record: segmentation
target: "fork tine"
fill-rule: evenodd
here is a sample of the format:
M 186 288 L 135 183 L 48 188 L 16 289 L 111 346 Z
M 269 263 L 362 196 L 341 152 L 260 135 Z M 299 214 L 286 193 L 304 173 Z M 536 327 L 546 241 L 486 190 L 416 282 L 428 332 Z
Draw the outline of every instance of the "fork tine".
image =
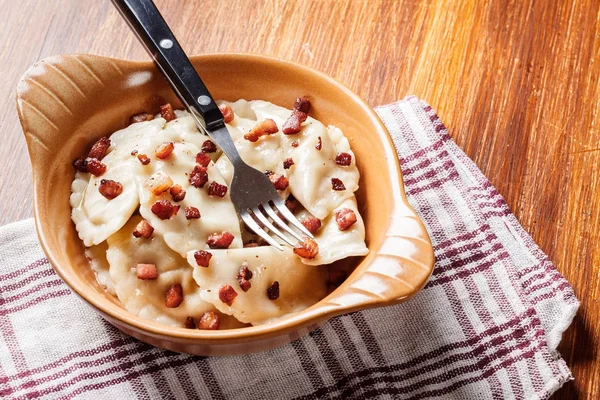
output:
M 260 207 L 256 207 L 252 209 L 252 210 L 255 216 L 272 232 L 291 246 L 295 246 L 295 243 L 290 240 L 278 229 L 266 218 L 259 208 Z
M 256 234 L 273 246 L 282 251 L 283 247 L 262 229 L 250 215 L 247 211 L 242 211 L 244 212 L 240 212 L 240 216 L 249 228 Z
M 299 221 L 281 200 L 276 200 L 278 201 L 273 201 L 273 204 L 282 215 L 291 223 L 304 234 L 310 238 L 314 240 L 314 235 L 308 231 L 306 227 Z
M 263 205 L 263 207 L 267 213 L 273 220 L 278 226 L 285 230 L 302 243 L 303 239 L 297 232 L 296 232 L 287 225 L 275 212 L 268 203 L 267 205 Z

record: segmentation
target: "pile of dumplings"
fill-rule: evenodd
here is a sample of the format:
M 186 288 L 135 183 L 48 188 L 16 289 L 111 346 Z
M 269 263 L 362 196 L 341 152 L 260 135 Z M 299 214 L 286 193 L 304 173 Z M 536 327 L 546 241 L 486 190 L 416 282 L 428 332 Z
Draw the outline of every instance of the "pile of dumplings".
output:
M 234 171 L 231 163 L 197 127 L 191 114 L 164 105 L 159 115 L 139 114 L 133 117 L 133 124 L 103 139 L 101 152 L 95 144 L 88 156 L 73 163 L 77 170 L 71 189 L 72 218 L 98 281 L 107 291 L 117 297 L 125 309 L 138 316 L 169 326 L 205 329 L 230 329 L 267 323 L 310 307 L 327 295 L 330 281 L 327 265 L 343 258 L 367 255 L 364 223 L 358 211 L 354 193 L 358 188 L 359 175 L 352 150 L 341 130 L 305 116 L 298 133 L 284 134 L 285 124 L 296 111 L 258 100 L 232 102 L 219 102 L 233 140 L 244 162 L 269 175 L 281 177 L 287 184 L 276 189 L 300 221 L 316 221 L 318 226 L 311 225 L 319 251 L 310 258 L 301 258 L 285 245 L 283 252 L 264 243 L 240 222 L 227 191 Z M 275 123 L 277 131 L 249 140 L 247 134 L 268 119 Z M 200 170 L 205 182 L 202 186 L 192 178 Z M 340 215 L 352 216 L 349 224 L 340 225 Z

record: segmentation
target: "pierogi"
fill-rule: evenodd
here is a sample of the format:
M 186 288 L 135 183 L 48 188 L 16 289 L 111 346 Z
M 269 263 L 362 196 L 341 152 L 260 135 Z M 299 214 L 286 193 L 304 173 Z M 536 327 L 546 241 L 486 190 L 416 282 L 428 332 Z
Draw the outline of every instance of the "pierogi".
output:
M 219 102 L 227 127 L 243 160 L 251 166 L 265 172 L 288 207 L 315 237 L 282 251 L 267 245 L 240 222 L 229 193 L 233 167 L 208 136 L 198 130 L 194 118 L 186 111 L 173 110 L 169 104 L 162 106 L 160 115 L 142 113 L 132 116 L 131 125 L 97 141 L 85 157 L 74 161 L 76 172 L 71 188 L 72 219 L 99 284 L 118 299 L 125 309 L 137 316 L 169 326 L 204 329 L 231 329 L 271 322 L 307 308 L 324 298 L 332 288 L 328 265 L 338 260 L 367 254 L 364 223 L 359 211 L 354 192 L 358 189 L 359 175 L 354 154 L 347 139 L 339 128 L 324 125 L 308 115 L 310 101 L 299 97 L 291 110 L 261 100 L 228 102 Z

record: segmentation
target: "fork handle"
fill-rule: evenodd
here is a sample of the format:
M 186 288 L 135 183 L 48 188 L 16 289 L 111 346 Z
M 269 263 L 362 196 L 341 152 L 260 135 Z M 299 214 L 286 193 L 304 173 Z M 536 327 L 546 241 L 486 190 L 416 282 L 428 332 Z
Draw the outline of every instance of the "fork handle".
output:
M 206 130 L 209 135 L 226 154 L 235 165 L 241 159 L 230 136 L 225 127 L 222 114 L 210 93 L 201 79 L 152 0 L 112 0 L 112 2 L 143 44 L 174 91 L 194 117 L 201 130 Z M 202 119 L 206 127 L 202 126 Z

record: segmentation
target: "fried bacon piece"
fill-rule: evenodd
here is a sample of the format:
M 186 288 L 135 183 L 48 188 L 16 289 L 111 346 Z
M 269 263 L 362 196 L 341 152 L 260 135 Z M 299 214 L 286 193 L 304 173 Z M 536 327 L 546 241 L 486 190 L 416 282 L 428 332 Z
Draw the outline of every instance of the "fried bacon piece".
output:
M 110 146 L 111 142 L 107 137 L 103 137 L 94 143 L 94 144 L 88 154 L 88 158 L 94 158 L 100 161 L 105 157 L 107 151 Z
M 335 219 L 337 224 L 340 231 L 343 231 L 347 229 L 357 221 L 356 215 L 354 211 L 348 208 L 343 208 L 335 211 Z
M 193 318 L 193 317 L 188 316 L 186 319 L 185 324 L 185 328 L 190 329 L 194 329 L 196 328 L 196 324 Z
M 167 291 L 165 295 L 165 306 L 168 308 L 176 308 L 182 303 L 184 298 L 183 295 L 183 287 L 179 284 L 175 284 L 170 287 Z
M 270 181 L 273 183 L 274 187 L 278 190 L 285 190 L 289 185 L 289 181 L 285 176 L 277 174 L 273 174 L 269 176 Z
M 203 167 L 208 167 L 209 164 L 211 160 L 210 156 L 209 156 L 205 153 L 201 152 L 196 155 L 196 163 Z
M 163 143 L 156 148 L 155 151 L 155 156 L 160 159 L 164 159 L 170 156 L 172 153 L 174 149 L 174 143 L 172 142 L 166 142 L 168 143 Z
M 130 118 L 130 124 L 135 123 L 146 121 L 149 121 L 154 119 L 154 115 L 149 113 L 143 112 L 132 115 Z
M 299 146 L 299 142 L 296 140 L 294 140 L 291 144 L 291 146 L 295 148 Z
M 112 180 L 102 179 L 100 185 L 98 189 L 99 191 L 106 199 L 111 200 L 115 198 L 121 194 L 123 190 L 123 187 L 121 183 Z
M 172 197 L 173 201 L 178 202 L 183 201 L 186 195 L 186 191 L 181 187 L 181 185 L 176 184 L 172 186 L 171 186 L 169 190 L 169 192 Z
M 192 206 L 188 206 L 184 208 L 184 210 L 186 219 L 190 220 L 191 219 L 199 219 L 201 216 L 199 211 L 198 208 Z
M 244 139 L 248 140 L 251 142 L 256 142 L 261 136 L 270 135 L 278 132 L 278 128 L 275 122 L 271 119 L 265 119 L 265 120 L 256 124 L 249 133 L 244 135 Z
M 315 149 L 320 151 L 322 148 L 322 140 L 320 136 L 318 138 L 317 144 L 315 145 Z
M 173 186 L 173 182 L 171 178 L 162 170 L 158 170 L 149 177 L 145 182 L 145 186 L 156 196 L 160 195 L 171 188 Z
M 241 289 L 245 292 L 247 292 L 251 287 L 251 283 L 249 282 L 253 275 L 251 271 L 249 270 L 246 262 L 244 262 L 240 268 L 236 278 L 239 284 Z
M 352 156 L 348 153 L 342 152 L 338 154 L 337 155 L 335 161 L 337 165 L 344 166 L 348 166 L 351 164 Z
M 170 219 L 172 217 L 176 215 L 179 210 L 180 206 L 178 205 L 174 205 L 167 200 L 157 200 L 151 207 L 151 211 L 162 220 Z
M 141 164 L 143 165 L 147 165 L 149 164 L 151 160 L 149 158 L 146 154 L 138 154 L 137 157 Z
M 198 323 L 197 328 L 201 330 L 218 330 L 220 323 L 219 315 L 214 312 L 210 311 L 204 313 L 200 319 Z
M 146 220 L 141 220 L 136 226 L 135 230 L 133 232 L 133 236 L 137 238 L 149 238 L 152 236 L 154 229 Z
M 212 181 L 208 188 L 208 192 L 209 196 L 218 197 L 223 198 L 226 194 L 228 189 L 227 186 L 223 185 L 220 184 L 215 181 Z
M 319 250 L 318 245 L 316 242 L 308 237 L 305 237 L 303 242 L 299 242 L 294 246 L 293 251 L 295 254 L 303 258 L 309 259 L 313 259 L 317 255 Z
M 88 158 L 86 161 L 86 165 L 87 171 L 91 174 L 95 176 L 100 176 L 104 174 L 106 172 L 107 166 L 96 158 Z
M 204 250 L 199 250 L 195 252 L 194 253 L 194 257 L 197 264 L 201 267 L 208 267 L 213 254 L 209 252 Z
M 163 118 L 168 122 L 176 118 L 172 105 L 169 103 L 163 104 L 165 105 L 160 106 L 160 113 L 162 118 Z
M 224 230 L 221 234 L 215 233 L 209 235 L 206 242 L 208 246 L 212 249 L 226 249 L 230 246 L 234 239 L 234 236 L 230 233 Z
M 301 221 L 301 222 L 304 227 L 311 233 L 314 234 L 320 229 L 322 225 L 321 221 L 317 218 L 313 216 L 308 216 Z
M 143 280 L 153 280 L 157 278 L 158 276 L 158 272 L 155 264 L 137 264 L 136 268 L 137 278 Z
M 282 132 L 286 135 L 290 135 L 299 133 L 301 129 L 301 123 L 307 119 L 307 114 L 301 111 L 293 110 L 291 115 L 285 122 L 282 127 Z
M 225 103 L 219 105 L 219 108 L 222 114 L 223 114 L 224 122 L 227 123 L 231 122 L 234 118 L 234 113 L 230 105 Z
M 233 287 L 229 285 L 225 285 L 220 288 L 219 293 L 219 299 L 223 302 L 230 306 L 232 305 L 235 298 L 238 294 L 237 293 Z
M 305 96 L 303 96 L 296 99 L 294 104 L 292 109 L 308 114 L 309 111 L 311 106 L 310 100 Z
M 283 161 L 283 167 L 284 169 L 288 169 L 295 164 L 292 158 L 287 158 L 287 159 Z
M 196 165 L 190 175 L 189 180 L 193 187 L 199 188 L 203 188 L 208 181 L 208 177 L 207 168 L 199 165 Z
M 216 146 L 212 141 L 208 140 L 207 140 L 205 141 L 204 141 L 201 147 L 201 151 L 204 153 L 213 153 L 217 151 L 217 147 Z
M 336 178 L 332 178 L 331 181 L 332 185 L 332 189 L 335 191 L 341 191 L 346 190 L 346 188 L 342 181 L 340 179 Z
M 78 158 L 80 159 L 76 159 L 73 163 L 73 166 L 76 170 L 80 172 L 85 173 L 89 172 L 87 168 L 87 161 L 83 158 Z
M 279 296 L 279 285 L 278 281 L 274 281 L 267 289 L 267 295 L 270 300 L 277 300 Z
M 290 194 L 285 201 L 285 202 L 286 207 L 291 211 L 289 212 L 295 213 L 299 206 L 299 204 L 292 194 Z

